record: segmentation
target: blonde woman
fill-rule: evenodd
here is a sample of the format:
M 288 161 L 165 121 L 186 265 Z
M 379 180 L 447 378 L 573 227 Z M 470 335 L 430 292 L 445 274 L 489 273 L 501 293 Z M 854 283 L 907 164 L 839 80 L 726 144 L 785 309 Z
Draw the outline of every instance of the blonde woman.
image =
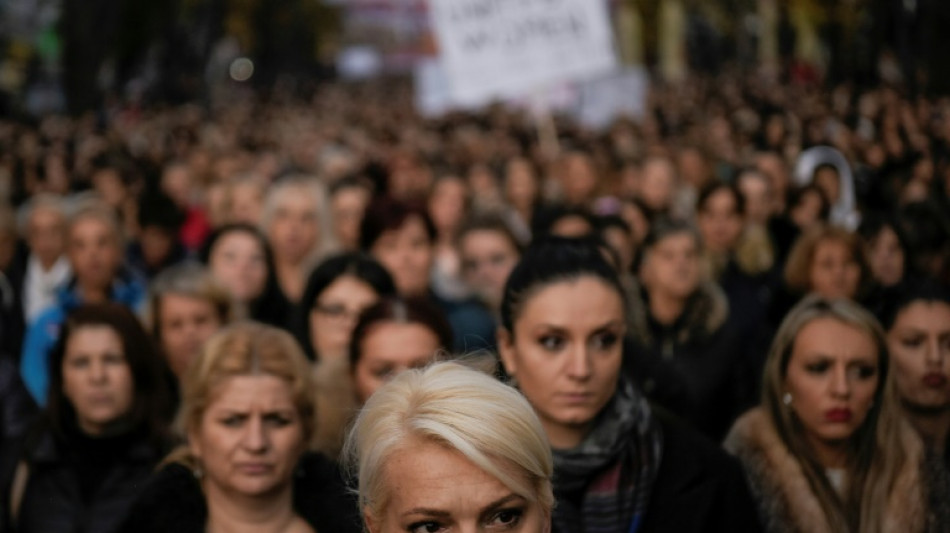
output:
M 456 363 L 445 362 L 400 374 L 368 400 L 348 438 L 346 451 L 358 479 L 359 505 L 368 533 L 440 531 L 506 531 L 530 533 L 548 533 L 554 498 L 551 485 L 553 462 L 543 428 L 528 402 L 516 391 L 486 374 Z
M 237 532 L 244 531 L 317 533 L 354 532 L 359 530 L 355 504 L 348 496 L 335 465 L 324 457 L 306 451 L 315 426 L 313 387 L 309 364 L 293 337 L 281 330 L 249 321 L 231 326 L 210 339 L 184 378 L 178 427 L 188 443 L 171 454 L 135 506 L 122 532 Z
M 849 300 L 827 300 L 814 296 L 803 301 L 789 313 L 778 332 L 766 362 L 761 405 L 739 418 L 726 439 L 724 446 L 744 463 L 763 519 L 769 532 L 890 532 L 913 533 L 925 530 L 925 513 L 919 471 L 923 458 L 921 442 L 901 417 L 894 387 L 890 382 L 887 346 L 882 328 L 868 312 Z

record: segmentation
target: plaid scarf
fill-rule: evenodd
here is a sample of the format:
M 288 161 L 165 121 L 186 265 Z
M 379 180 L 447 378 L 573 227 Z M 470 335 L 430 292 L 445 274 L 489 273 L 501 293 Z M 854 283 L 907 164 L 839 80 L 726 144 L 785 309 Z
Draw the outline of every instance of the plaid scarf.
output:
M 568 450 L 554 450 L 556 506 L 553 515 L 554 531 L 561 533 L 634 533 L 638 530 L 645 516 L 652 487 L 658 471 L 662 452 L 662 433 L 653 416 L 648 402 L 629 381 L 620 381 L 616 395 L 600 414 L 591 433 L 575 448 Z

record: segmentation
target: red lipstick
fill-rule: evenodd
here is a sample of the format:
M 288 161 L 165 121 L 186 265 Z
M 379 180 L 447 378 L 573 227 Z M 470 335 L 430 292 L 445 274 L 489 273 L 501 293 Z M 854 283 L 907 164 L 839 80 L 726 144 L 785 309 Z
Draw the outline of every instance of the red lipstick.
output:
M 929 373 L 924 376 L 922 381 L 925 386 L 929 388 L 942 388 L 946 386 L 948 380 L 946 376 L 942 374 L 938 373 Z
M 852 418 L 852 410 L 845 408 L 840 408 L 836 409 L 833 409 L 826 411 L 825 416 L 826 420 L 830 422 L 834 422 L 841 423 L 849 422 Z

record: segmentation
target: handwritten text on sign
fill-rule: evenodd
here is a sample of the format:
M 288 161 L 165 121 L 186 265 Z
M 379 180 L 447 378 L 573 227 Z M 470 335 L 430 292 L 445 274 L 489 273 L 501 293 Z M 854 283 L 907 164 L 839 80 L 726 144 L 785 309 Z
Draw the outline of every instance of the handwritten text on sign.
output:
M 612 36 L 604 0 L 431 0 L 430 7 L 439 44 L 440 56 L 447 74 L 451 93 L 458 102 L 479 103 L 493 98 L 518 97 L 552 84 L 589 78 L 612 70 L 615 65 Z

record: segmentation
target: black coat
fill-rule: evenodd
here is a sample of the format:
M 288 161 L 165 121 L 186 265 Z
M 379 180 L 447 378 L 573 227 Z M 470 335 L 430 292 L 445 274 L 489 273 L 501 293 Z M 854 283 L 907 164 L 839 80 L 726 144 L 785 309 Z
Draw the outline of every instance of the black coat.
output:
M 720 289 L 713 285 L 703 286 L 689 301 L 682 316 L 671 326 L 660 325 L 650 314 L 646 294 L 641 291 L 633 291 L 642 299 L 632 305 L 630 333 L 624 344 L 624 372 L 654 402 L 674 413 L 716 442 L 720 441 L 735 419 L 751 402 L 756 382 L 739 330 L 729 319 L 728 301 Z
M 125 523 L 119 531 L 126 533 L 204 533 L 207 520 L 207 507 L 200 484 L 189 469 L 179 464 L 170 464 L 155 474 L 140 497 L 134 504 Z M 298 515 L 319 533 L 360 533 L 362 529 L 356 500 L 346 489 L 338 466 L 320 454 L 310 453 L 301 458 L 294 480 L 294 508 Z
M 720 448 L 673 417 L 655 408 L 654 412 L 660 422 L 663 434 L 663 456 L 640 533 L 676 532 L 681 533 L 710 533 L 724 531 L 735 533 L 753 533 L 763 531 L 758 518 L 757 509 L 740 464 Z
M 95 439 L 79 436 L 77 430 L 69 431 L 66 438 L 55 437 L 49 429 L 39 430 L 22 439 L 22 452 L 13 457 L 5 457 L 3 463 L 3 512 L 0 516 L 0 530 L 21 533 L 111 533 L 116 531 L 166 449 L 146 441 L 143 431 L 107 439 Z M 28 464 L 28 474 L 15 526 L 11 523 L 10 494 L 16 465 L 21 463 Z

